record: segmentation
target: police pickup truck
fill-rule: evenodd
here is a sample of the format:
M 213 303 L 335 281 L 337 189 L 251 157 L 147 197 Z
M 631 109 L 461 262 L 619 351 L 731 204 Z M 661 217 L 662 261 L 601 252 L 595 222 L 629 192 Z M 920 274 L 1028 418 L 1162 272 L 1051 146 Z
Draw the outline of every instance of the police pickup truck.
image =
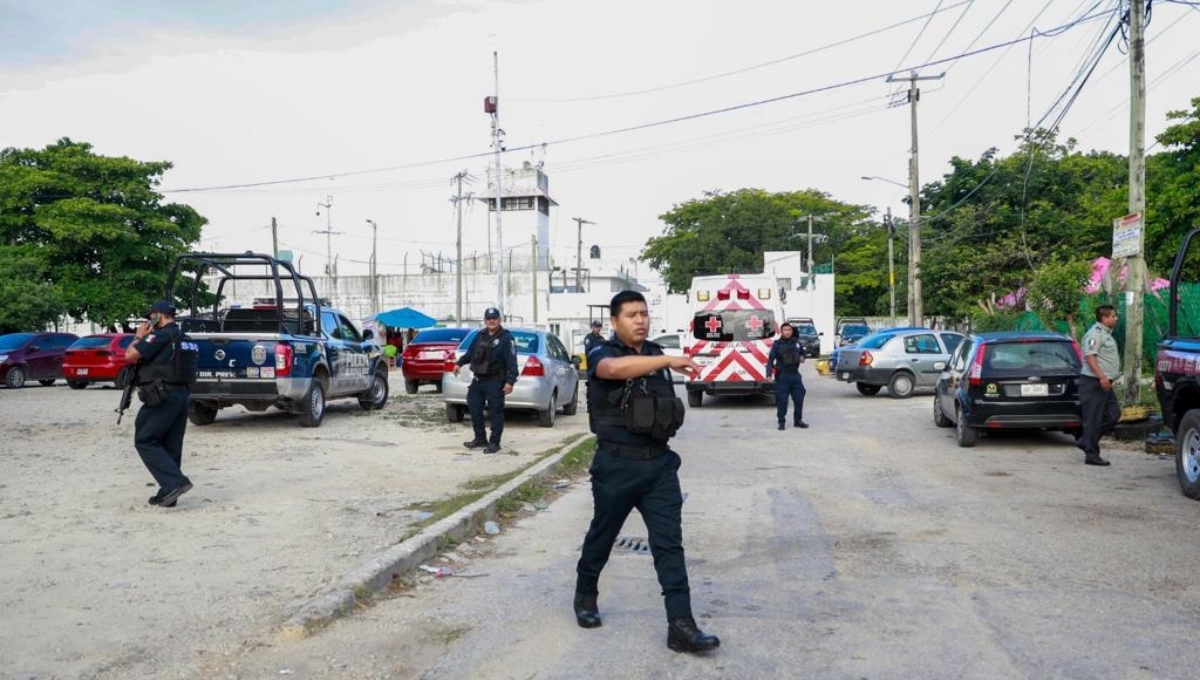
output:
M 389 396 L 387 364 L 372 343 L 370 330 L 361 334 L 342 312 L 323 305 L 310 278 L 299 275 L 288 262 L 249 252 L 241 254 L 190 253 L 177 258 L 167 283 L 168 296 L 190 287 L 190 314 L 179 316 L 180 327 L 199 345 L 197 379 L 190 393 L 188 420 L 197 425 L 211 424 L 221 408 L 239 404 L 251 411 L 264 411 L 272 406 L 298 415 L 302 427 L 318 427 L 324 418 L 327 399 L 356 398 L 364 410 L 382 409 Z M 239 288 L 259 292 L 250 306 L 223 305 Z
M 1181 274 L 1186 267 L 1198 268 L 1198 253 L 1188 251 L 1200 232 L 1198 227 L 1187 234 L 1176 257 L 1170 280 L 1170 298 L 1168 304 L 1168 331 L 1159 345 L 1155 366 L 1155 385 L 1164 423 L 1173 431 L 1176 442 L 1176 467 L 1178 480 L 1183 493 L 1190 498 L 1200 500 L 1200 319 L 1179 317 L 1179 308 L 1184 290 Z M 1193 296 L 1198 287 L 1197 276 L 1190 276 L 1187 284 Z

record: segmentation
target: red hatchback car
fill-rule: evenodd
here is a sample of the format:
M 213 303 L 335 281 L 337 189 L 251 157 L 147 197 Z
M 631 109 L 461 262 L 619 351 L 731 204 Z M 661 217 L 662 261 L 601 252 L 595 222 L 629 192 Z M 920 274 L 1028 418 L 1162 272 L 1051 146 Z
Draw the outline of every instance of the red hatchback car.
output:
M 440 392 L 446 355 L 453 354 L 466 336 L 472 331 L 468 328 L 434 328 L 420 331 L 404 350 L 401 368 L 405 383 L 405 389 L 408 394 L 415 394 L 423 382 L 435 385 L 436 391 Z
M 91 335 L 80 339 L 67 348 L 62 367 L 63 375 L 72 389 L 84 389 L 89 383 L 104 382 L 113 382 L 119 388 L 123 388 L 128 374 L 127 367 L 129 363 L 125 358 L 125 351 L 135 338 L 134 334 L 117 333 Z

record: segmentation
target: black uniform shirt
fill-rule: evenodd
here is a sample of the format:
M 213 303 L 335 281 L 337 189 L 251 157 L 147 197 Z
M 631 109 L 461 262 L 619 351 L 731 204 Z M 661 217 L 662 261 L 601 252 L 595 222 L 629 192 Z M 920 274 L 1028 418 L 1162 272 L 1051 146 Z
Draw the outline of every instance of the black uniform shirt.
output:
M 506 384 L 515 384 L 518 378 L 518 369 L 515 343 L 512 334 L 506 329 L 500 328 L 497 334 L 491 335 L 485 327 L 477 333 L 469 348 L 456 363 L 461 366 L 471 364 L 475 358 L 479 343 L 491 343 L 488 359 L 488 370 L 482 374 L 476 374 L 475 377 L 481 380 L 488 380 L 503 377 Z
M 177 323 L 172 322 L 160 328 L 155 329 L 143 339 L 135 341 L 134 346 L 141 356 L 141 367 L 138 383 L 146 383 L 151 382 L 155 379 L 162 379 L 167 376 L 163 367 L 170 365 L 172 360 L 172 344 L 181 331 Z M 149 369 L 150 365 L 155 365 L 155 369 Z
M 588 401 L 589 415 L 602 414 L 610 418 L 617 416 L 621 412 L 611 403 L 610 394 L 614 400 L 626 387 L 626 381 L 603 379 L 595 375 L 596 368 L 603 359 L 630 356 L 660 356 L 665 355 L 660 345 L 644 340 L 640 353 L 623 343 L 615 334 L 611 339 L 595 346 L 588 354 Z M 607 418 L 600 419 L 590 418 L 591 429 L 599 440 L 640 448 L 661 448 L 665 443 L 647 435 L 631 433 L 623 426 L 610 423 Z M 664 389 L 661 383 L 665 383 L 665 389 L 673 393 L 674 389 L 669 370 L 665 368 L 644 377 L 648 384 L 657 382 L 660 390 Z
M 779 339 L 774 342 L 770 350 L 766 366 L 767 375 L 771 375 L 773 366 L 777 366 L 781 375 L 798 375 L 799 365 L 803 362 L 804 352 L 797 337 L 793 336 L 790 340 Z

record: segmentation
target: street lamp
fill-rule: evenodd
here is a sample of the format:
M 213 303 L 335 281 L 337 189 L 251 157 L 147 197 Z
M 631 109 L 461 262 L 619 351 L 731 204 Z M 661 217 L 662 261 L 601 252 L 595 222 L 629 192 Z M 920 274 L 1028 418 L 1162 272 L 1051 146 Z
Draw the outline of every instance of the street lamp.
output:
M 861 176 L 861 179 L 867 181 L 877 180 L 889 183 L 903 188 L 908 189 L 908 185 L 904 183 L 886 178 L 878 176 Z

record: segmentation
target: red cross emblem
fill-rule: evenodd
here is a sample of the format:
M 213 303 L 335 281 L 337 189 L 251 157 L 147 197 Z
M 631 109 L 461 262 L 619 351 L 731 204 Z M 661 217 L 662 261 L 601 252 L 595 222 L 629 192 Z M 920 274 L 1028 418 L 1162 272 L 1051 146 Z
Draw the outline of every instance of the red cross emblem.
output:
M 764 324 L 762 320 L 757 315 L 753 315 L 746 323 L 747 328 L 751 330 L 754 334 L 758 334 Z
M 705 322 L 705 326 L 710 333 L 713 334 L 718 333 L 722 325 L 720 320 L 716 316 L 712 316 Z

